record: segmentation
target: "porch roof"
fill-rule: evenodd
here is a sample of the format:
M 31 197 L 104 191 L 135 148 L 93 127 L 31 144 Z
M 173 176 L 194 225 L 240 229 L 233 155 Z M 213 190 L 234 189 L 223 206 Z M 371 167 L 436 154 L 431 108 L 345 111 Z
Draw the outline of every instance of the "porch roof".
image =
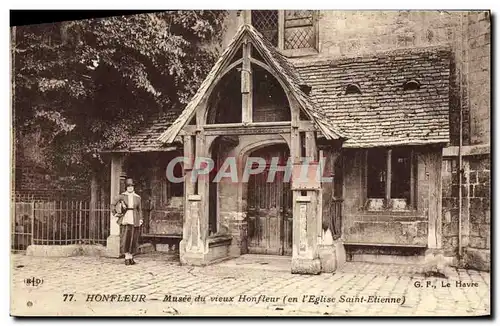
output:
M 311 87 L 310 98 L 332 121 L 346 132 L 347 138 L 342 147 L 367 147 L 409 145 L 420 145 L 449 142 L 449 112 L 450 50 L 445 47 L 428 47 L 409 50 L 400 50 L 380 53 L 369 56 L 346 58 L 333 60 L 297 61 L 295 65 L 304 81 Z M 403 84 L 411 79 L 420 83 L 420 88 L 415 90 L 403 90 Z M 361 94 L 345 94 L 346 85 L 353 84 L 360 86 Z
M 294 66 L 280 53 L 276 49 L 260 32 L 250 25 L 245 24 L 240 27 L 231 41 L 200 86 L 197 92 L 181 114 L 163 134 L 157 139 L 167 144 L 173 142 L 175 138 L 186 123 L 193 117 L 194 113 L 207 94 L 211 86 L 216 80 L 219 74 L 224 70 L 236 51 L 242 43 L 245 37 L 249 38 L 265 60 L 283 82 L 307 115 L 309 115 L 324 137 L 328 139 L 338 139 L 345 138 L 342 130 L 336 127 L 334 123 L 319 109 L 301 89 L 303 83 L 300 74 L 298 74 Z
M 179 116 L 179 111 L 172 110 L 166 113 L 165 113 L 158 117 L 153 118 L 146 122 L 144 127 L 131 137 L 125 142 L 119 144 L 111 149 L 104 150 L 101 152 L 144 152 L 167 151 L 176 149 L 176 146 L 170 145 L 166 145 L 156 139 L 171 126 L 172 122 Z
M 362 148 L 384 146 L 441 144 L 449 142 L 450 49 L 446 47 L 431 47 L 391 51 L 358 57 L 313 60 L 309 58 L 296 61 L 292 64 L 284 57 L 251 26 L 244 25 L 238 35 L 242 35 L 244 29 L 256 37 L 266 57 L 278 66 L 286 84 L 293 90 L 297 99 L 314 118 L 320 130 L 324 130 L 334 139 L 345 138 L 343 147 Z M 229 56 L 223 54 L 200 87 L 199 91 L 183 111 L 170 111 L 160 118 L 154 119 L 126 143 L 111 151 L 139 152 L 172 150 L 178 132 L 201 101 L 201 97 L 222 66 L 222 58 Z M 404 81 L 415 80 L 420 84 L 420 88 L 415 90 L 403 90 Z M 357 84 L 362 94 L 344 94 L 348 84 Z M 301 89 L 301 85 L 311 86 L 311 90 L 307 96 Z M 234 37 L 233 42 L 237 41 L 239 37 Z

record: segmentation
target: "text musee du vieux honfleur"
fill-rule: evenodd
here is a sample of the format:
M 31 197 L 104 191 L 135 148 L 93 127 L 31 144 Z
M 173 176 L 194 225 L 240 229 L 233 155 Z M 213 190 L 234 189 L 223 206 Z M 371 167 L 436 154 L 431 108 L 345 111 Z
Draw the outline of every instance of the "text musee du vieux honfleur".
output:
M 193 296 L 189 295 L 175 296 L 177 295 L 165 294 L 162 300 L 163 302 L 178 303 L 243 303 L 254 304 L 277 303 L 281 304 L 294 303 L 327 304 L 338 303 L 379 303 L 404 304 L 405 300 L 405 296 L 399 297 L 392 297 L 372 295 L 351 296 L 343 295 L 337 296 L 311 295 L 307 294 L 299 296 L 270 296 L 262 294 L 252 296 L 243 294 L 234 296 L 205 296 L 199 295 Z M 145 294 L 136 294 L 132 295 L 124 294 L 88 294 L 86 298 L 86 302 L 146 302 L 148 299 Z M 159 301 L 156 298 L 154 300 Z

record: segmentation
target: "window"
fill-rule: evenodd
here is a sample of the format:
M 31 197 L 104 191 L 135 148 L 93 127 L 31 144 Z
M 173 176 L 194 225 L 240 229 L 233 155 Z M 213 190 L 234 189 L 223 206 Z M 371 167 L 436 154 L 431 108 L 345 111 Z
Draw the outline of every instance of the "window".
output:
M 314 25 L 314 15 L 312 10 L 284 10 L 284 49 L 316 48 L 316 43 Z
M 353 94 L 361 94 L 361 90 L 359 86 L 355 84 L 348 84 L 346 88 L 345 93 L 346 95 Z
M 382 150 L 375 149 L 368 151 L 367 166 L 367 192 L 368 198 L 385 198 L 386 180 L 387 179 L 386 174 L 387 150 Z
M 251 10 L 251 24 L 266 37 L 272 44 L 282 50 L 317 49 L 317 36 L 315 22 L 316 15 L 314 10 Z
M 407 91 L 408 90 L 416 90 L 420 88 L 420 83 L 418 81 L 414 80 L 408 80 L 410 81 L 406 81 L 403 85 L 403 90 Z
M 410 195 L 411 191 L 411 180 L 412 182 L 411 173 L 412 168 L 411 165 L 411 152 L 399 149 L 393 149 L 391 154 L 391 177 L 390 198 L 405 199 L 407 203 L 410 203 L 411 197 Z
M 401 209 L 407 209 L 414 204 L 414 176 L 415 172 L 413 154 L 411 150 L 406 148 L 397 148 L 393 149 L 369 149 L 367 155 L 367 196 L 369 200 L 378 199 L 383 199 L 386 207 L 392 208 L 396 205 Z
M 262 33 L 264 37 L 268 39 L 274 46 L 278 46 L 279 17 L 278 10 L 251 10 L 251 20 L 252 24 L 258 31 Z

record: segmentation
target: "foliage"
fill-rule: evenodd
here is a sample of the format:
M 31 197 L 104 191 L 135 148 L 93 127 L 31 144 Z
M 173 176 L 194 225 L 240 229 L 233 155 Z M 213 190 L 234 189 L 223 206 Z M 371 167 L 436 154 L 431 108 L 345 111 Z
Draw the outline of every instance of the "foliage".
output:
M 83 171 L 100 162 L 99 149 L 108 148 L 123 142 L 149 118 L 168 111 L 181 109 L 194 93 L 216 58 L 215 47 L 222 30 L 225 11 L 168 11 L 135 15 L 17 27 L 14 40 L 15 101 L 14 123 L 17 139 L 31 133 L 38 133 L 46 154 L 46 162 L 55 167 Z

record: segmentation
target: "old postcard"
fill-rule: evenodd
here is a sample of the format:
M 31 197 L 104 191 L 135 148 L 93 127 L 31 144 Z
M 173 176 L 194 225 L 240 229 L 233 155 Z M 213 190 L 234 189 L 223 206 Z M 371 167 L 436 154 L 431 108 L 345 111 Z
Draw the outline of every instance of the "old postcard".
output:
M 467 11 L 173 10 L 67 20 L 11 26 L 12 119 L 11 278 L 11 315 L 16 316 L 444 316 L 490 316 L 490 225 L 491 209 L 490 92 L 491 30 L 489 10 Z

